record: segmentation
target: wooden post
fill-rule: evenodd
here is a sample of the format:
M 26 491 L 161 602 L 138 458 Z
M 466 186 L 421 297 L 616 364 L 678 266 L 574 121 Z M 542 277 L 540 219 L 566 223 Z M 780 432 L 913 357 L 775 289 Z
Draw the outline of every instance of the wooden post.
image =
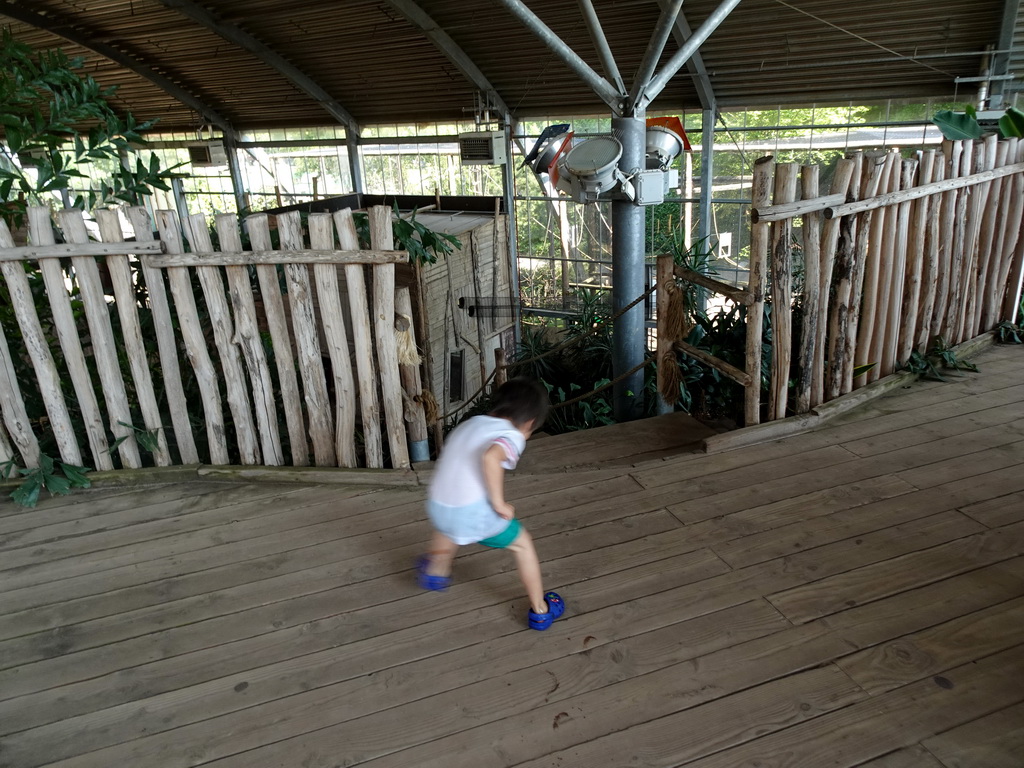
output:
M 234 325 L 229 309 L 224 285 L 219 266 L 198 266 L 196 271 L 207 307 L 208 319 L 220 361 L 229 409 L 231 413 L 241 463 L 247 465 L 259 464 L 261 460 L 256 431 L 249 399 L 249 389 L 236 340 Z M 185 223 L 193 251 L 199 254 L 213 252 L 213 247 L 204 214 L 191 214 Z
M 904 276 L 905 285 L 903 302 L 900 312 L 902 320 L 899 324 L 896 354 L 896 359 L 901 362 L 909 360 L 917 334 L 919 309 L 922 302 L 922 275 L 924 271 L 926 237 L 931 197 L 924 197 L 913 202 L 909 223 L 906 268 Z M 931 183 L 934 164 L 935 150 L 928 150 L 920 154 L 918 185 Z
M 804 284 L 803 321 L 798 351 L 798 369 L 796 414 L 807 413 L 811 407 L 814 373 L 816 339 L 819 334 L 818 330 L 819 306 L 821 302 L 827 303 L 827 293 L 822 296 L 820 282 L 823 214 L 819 212 L 810 212 L 803 215 L 801 231 L 803 238 Z M 817 165 L 806 165 L 801 168 L 801 185 L 802 197 L 806 200 L 818 197 L 819 181 L 819 169 Z
M 274 352 L 274 357 L 288 433 L 293 466 L 307 466 L 309 462 L 309 448 L 301 406 L 301 395 L 298 384 L 290 334 L 288 327 L 277 266 L 261 263 L 256 268 L 261 297 Z M 268 217 L 265 213 L 246 217 L 246 224 L 253 250 L 272 250 Z
M 972 337 L 974 333 L 969 334 L 977 305 L 977 295 L 979 272 L 979 260 L 980 232 L 985 209 L 991 189 L 992 182 L 985 182 L 972 188 L 973 193 L 970 202 L 967 219 L 964 223 L 966 229 L 962 285 L 963 283 L 963 297 L 956 325 L 957 331 L 955 337 L 958 342 Z M 997 136 L 992 133 L 977 145 L 972 173 L 988 171 L 994 168 Z
M 946 315 L 943 321 L 943 334 L 947 342 L 951 344 L 958 342 L 959 325 L 962 314 L 962 303 L 965 298 L 965 254 L 968 226 L 966 225 L 970 200 L 977 192 L 972 187 L 961 190 L 956 203 L 950 269 L 949 299 L 946 308 Z M 970 141 L 964 141 L 961 158 L 960 175 L 967 176 L 971 174 L 973 168 L 974 144 Z
M 113 255 L 105 257 L 114 292 L 115 303 L 119 316 L 123 341 L 135 385 L 135 392 L 146 429 L 155 433 L 158 442 L 153 454 L 156 466 L 169 466 L 171 462 L 168 446 L 162 420 L 153 385 L 147 351 L 143 340 L 132 277 L 127 255 Z M 124 240 L 117 211 L 110 209 L 98 209 L 94 213 L 104 242 L 119 242 Z
M 383 468 L 383 453 L 381 435 L 380 412 L 370 313 L 363 265 L 356 264 L 344 266 L 352 329 L 352 334 L 356 357 L 356 372 L 359 390 L 359 401 L 366 465 L 370 468 Z M 333 214 L 339 241 L 339 247 L 344 250 L 358 248 L 358 238 L 351 209 L 346 208 Z
M 248 380 L 252 390 L 253 401 L 264 464 L 272 466 L 283 465 L 284 459 L 280 436 L 274 390 L 268 362 L 259 331 L 252 286 L 247 268 L 240 266 L 225 266 L 235 323 L 236 338 L 248 371 Z M 236 214 L 221 214 L 216 217 L 216 224 L 221 250 L 228 252 L 243 252 Z
M 166 270 L 173 297 L 187 356 L 194 369 L 201 396 L 205 417 L 211 460 L 212 464 L 228 464 L 229 458 L 226 443 L 226 430 L 220 396 L 219 379 L 208 351 L 204 331 L 200 323 L 188 267 L 171 267 Z M 157 211 L 157 225 L 167 253 L 179 253 L 183 251 L 181 235 L 176 214 L 172 211 Z
M 1009 213 L 1010 204 L 1009 194 L 1013 181 L 1012 177 L 1004 177 L 991 182 L 989 192 L 988 203 L 984 208 L 979 240 L 976 297 L 974 310 L 968 320 L 966 333 L 969 339 L 977 336 L 982 330 L 982 322 L 989 304 L 993 279 L 998 270 L 1001 241 L 1004 235 L 1003 220 Z M 1009 141 L 1002 141 L 996 145 L 994 167 L 1001 167 L 1007 164 L 1007 158 L 1011 146 Z
M 809 406 L 813 408 L 824 402 L 825 392 L 825 360 L 828 332 L 829 302 L 840 232 L 841 219 L 826 219 L 821 240 L 822 254 L 819 281 L 819 295 L 817 319 L 817 331 L 813 340 L 813 360 L 811 364 L 812 384 Z M 853 196 L 849 193 L 851 181 L 855 172 L 859 172 L 860 154 L 855 158 L 843 158 L 838 161 L 834 171 L 830 193 L 834 195 L 843 195 L 845 200 L 850 201 Z
M 992 325 L 1001 318 L 1015 323 L 1020 300 L 1021 281 L 1024 276 L 1024 232 L 1022 232 L 1022 220 L 1024 212 L 1024 172 L 1014 175 L 1012 210 L 1006 223 L 1005 236 L 1002 247 L 1003 261 L 996 287 L 997 292 L 993 306 L 994 314 Z M 1024 141 L 1018 140 L 1016 144 L 1016 158 L 1019 163 L 1024 156 Z
M 405 420 L 408 426 L 410 449 L 410 460 L 414 462 L 429 461 L 430 457 L 427 426 L 423 400 L 423 391 L 420 364 L 405 364 L 400 361 L 399 370 L 402 387 L 405 394 L 404 401 Z M 410 335 L 413 346 L 417 347 L 410 288 L 402 287 L 396 290 L 396 333 L 406 333 Z
M 337 266 L 330 264 L 315 264 L 313 271 L 321 318 L 321 324 L 331 364 L 335 394 L 335 447 L 339 465 L 343 467 L 358 467 L 355 441 L 356 421 L 356 392 L 347 332 L 344 320 Z M 310 246 L 315 249 L 334 249 L 334 231 L 331 213 L 312 213 L 308 219 Z
M 500 346 L 494 349 L 495 365 L 496 372 L 494 381 L 495 387 L 500 387 L 508 380 L 506 355 L 503 347 Z
M 937 288 L 939 280 L 940 223 L 943 198 L 936 194 L 923 199 L 927 204 L 927 225 L 924 232 L 925 250 L 921 276 L 922 296 L 918 313 L 916 337 L 916 347 L 922 352 L 926 351 L 930 339 L 937 298 Z M 932 160 L 931 177 L 933 181 L 939 181 L 945 178 L 945 167 L 940 154 L 936 154 Z
M 766 288 L 766 255 L 769 247 L 770 227 L 768 223 L 751 224 L 751 239 L 749 263 L 748 290 L 755 298 L 748 308 L 746 316 L 746 334 L 745 366 L 752 383 L 745 389 L 744 426 L 752 426 L 760 423 L 760 403 L 764 301 Z M 752 207 L 765 207 L 770 203 L 771 187 L 775 161 L 770 155 L 755 160 L 752 177 Z
M 26 467 L 33 468 L 38 467 L 41 454 L 37 438 L 32 430 L 22 394 L 17 378 L 7 340 L 7 330 L 0 326 L 0 415 Z
M 960 194 L 967 194 L 965 189 L 944 192 L 939 210 L 940 222 L 936 298 L 928 336 L 927 348 L 933 338 L 942 334 L 944 330 L 952 283 L 952 274 L 954 239 L 957 219 L 956 215 L 957 199 Z M 944 179 L 954 179 L 960 177 L 960 162 L 963 150 L 963 142 L 946 140 L 942 142 Z
M 22 262 L 4 262 L 0 265 L 7 284 L 11 303 L 21 330 L 26 352 L 35 372 L 40 392 L 62 461 L 75 465 L 82 465 L 82 458 L 63 393 L 59 374 L 40 321 L 27 275 Z M 34 461 L 28 466 L 38 466 L 38 448 L 32 449 L 33 441 L 25 442 L 23 432 L 28 423 L 19 386 L 13 375 L 13 362 L 4 339 L 4 349 L 0 351 L 0 381 L 7 377 L 8 393 L 17 399 L 18 405 L 8 402 L 15 421 L 19 426 L 19 447 L 24 444 L 28 455 L 24 457 L 27 463 L 30 458 Z M 0 249 L 14 247 L 14 241 L 5 221 L 0 218 Z
M 99 470 L 109 470 L 113 468 L 112 458 L 109 452 L 106 430 L 72 310 L 64 273 L 58 259 L 40 259 L 39 265 L 44 281 L 55 328 L 74 389 L 85 426 L 94 467 Z M 28 210 L 30 240 L 37 245 L 51 245 L 55 243 L 49 209 L 41 206 L 31 206 Z M 20 451 L 22 442 L 13 428 L 7 425 Z
M 0 463 L 8 466 L 7 478 L 16 477 L 19 468 L 18 459 L 15 455 L 14 449 L 8 437 L 7 432 L 4 426 L 4 421 L 2 415 L 2 397 L 0 397 Z M 0 352 L 0 378 L 4 378 L 7 373 L 5 362 L 9 362 L 9 350 L 6 345 L 6 338 L 2 342 L 3 348 Z M 3 349 L 7 351 L 7 357 L 4 357 Z M 0 327 L 0 338 L 3 334 L 2 327 Z M 14 465 L 8 465 L 10 461 Z M 4 479 L 1 475 L 0 479 Z
M 786 219 L 771 223 L 772 322 L 772 344 L 773 348 L 771 390 L 769 405 L 769 420 L 784 418 L 786 414 L 789 376 L 792 353 L 792 219 Z M 776 165 L 773 204 L 777 205 L 793 202 L 796 198 L 798 164 L 793 162 Z
M 390 264 L 373 266 L 374 320 L 386 428 L 393 468 L 409 468 L 410 462 L 404 426 L 402 393 L 394 332 L 395 308 L 395 265 Z M 373 206 L 369 212 L 372 247 L 383 250 L 393 250 L 393 234 L 390 209 L 384 206 Z
M 656 376 L 659 401 L 665 405 L 663 412 L 670 412 L 674 411 L 675 399 L 670 402 L 664 396 L 669 382 L 673 380 L 669 375 L 669 366 L 677 366 L 673 345 L 676 340 L 668 329 L 667 321 L 671 312 L 671 303 L 674 293 L 672 289 L 675 280 L 674 269 L 674 257 L 670 254 L 661 254 L 657 256 L 656 269 L 656 279 L 657 283 L 656 296 L 657 328 L 656 363 Z
M 895 211 L 895 220 L 890 226 L 895 235 L 894 246 L 891 250 L 891 266 L 884 325 L 880 324 L 883 332 L 880 338 L 880 364 L 872 373 L 871 380 L 873 381 L 896 371 L 900 327 L 903 320 L 901 313 L 904 302 L 905 279 L 911 207 L 910 201 L 898 204 Z M 917 170 L 918 160 L 902 160 L 898 184 L 900 189 L 907 189 L 911 187 Z
M 132 417 L 119 361 L 108 309 L 95 259 L 91 257 L 72 256 L 72 263 L 84 307 L 102 390 L 110 422 L 109 429 L 118 439 L 123 438 L 118 447 L 118 453 L 124 466 L 128 468 L 141 468 L 141 459 L 132 427 Z M 82 211 L 75 209 L 67 209 L 57 214 L 66 242 L 85 243 L 89 240 Z
M 286 264 L 284 268 L 287 281 L 289 304 L 299 372 L 302 382 L 307 411 L 309 432 L 316 466 L 337 466 L 337 457 L 334 444 L 334 418 L 327 393 L 326 378 L 316 325 L 308 266 L 304 264 Z M 299 211 L 290 211 L 276 216 L 282 250 L 301 250 L 304 245 Z
M 141 261 L 147 296 L 154 326 L 161 371 L 176 445 L 180 460 L 184 465 L 199 464 L 199 459 L 182 382 L 176 342 L 168 299 L 162 271 L 150 265 L 149 257 L 142 257 Z M 146 209 L 140 205 L 128 209 L 128 216 L 134 230 L 136 242 L 154 242 L 153 223 Z

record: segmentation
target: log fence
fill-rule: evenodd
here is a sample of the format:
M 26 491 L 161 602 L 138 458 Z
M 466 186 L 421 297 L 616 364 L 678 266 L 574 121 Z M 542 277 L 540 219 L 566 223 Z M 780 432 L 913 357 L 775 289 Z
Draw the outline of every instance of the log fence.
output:
M 217 248 L 202 214 L 180 222 L 175 212 L 158 211 L 154 222 L 144 208 L 95 211 L 100 242 L 91 241 L 83 211 L 34 207 L 29 210 L 29 246 L 16 246 L 6 225 L 0 220 L 0 272 L 18 327 L 0 328 L 0 462 L 37 468 L 47 440 L 65 463 L 106 469 L 179 464 L 305 465 L 378 468 L 410 466 L 409 440 L 424 443 L 427 436 L 410 293 L 395 286 L 395 264 L 408 260 L 407 252 L 394 250 L 388 207 L 370 209 L 373 250 L 360 249 L 351 210 L 310 215 L 308 243 L 297 211 L 275 217 L 280 247 L 274 247 L 270 217 L 257 213 L 240 224 L 235 215 L 216 216 Z M 144 455 L 139 437 L 144 432 L 154 439 L 149 455 Z M 42 301 L 31 287 L 41 281 L 47 291 Z M 401 335 L 406 357 L 400 360 L 396 333 Z M 387 452 L 382 448 L 382 428 L 387 436 Z M 243 230 L 251 247 L 243 249 Z
M 761 158 L 754 164 L 752 188 L 750 275 L 746 289 L 722 284 L 671 266 L 671 256 L 659 258 L 658 363 L 679 352 L 703 361 L 745 386 L 745 425 L 807 413 L 824 403 L 894 372 L 916 352 L 926 353 L 938 336 L 950 347 L 992 329 L 1002 321 L 1016 321 L 1024 279 L 1024 140 L 988 137 L 980 141 L 945 141 L 939 151 L 928 149 L 903 158 L 899 150 L 852 152 L 835 164 L 827 194 L 819 194 L 819 168 Z M 678 280 L 710 288 L 747 307 L 746 371 L 728 370 L 706 353 L 679 342 Z M 761 403 L 762 308 L 766 299 L 771 304 L 772 360 L 766 403 Z M 666 371 L 674 366 L 659 364 L 659 388 L 663 394 L 674 385 Z M 801 333 L 795 338 L 792 325 L 793 307 L 799 305 L 802 314 Z M 794 274 L 802 268 L 802 294 L 793 296 Z

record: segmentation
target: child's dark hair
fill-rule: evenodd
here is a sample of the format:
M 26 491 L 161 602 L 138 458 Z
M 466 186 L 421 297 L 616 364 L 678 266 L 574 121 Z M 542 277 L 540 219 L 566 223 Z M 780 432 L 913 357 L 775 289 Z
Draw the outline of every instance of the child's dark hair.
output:
M 550 405 L 548 392 L 538 381 L 524 377 L 517 377 L 507 381 L 496 390 L 493 396 L 493 404 L 490 410 L 492 416 L 507 419 L 518 427 L 533 419 L 533 430 L 539 429 L 545 421 Z

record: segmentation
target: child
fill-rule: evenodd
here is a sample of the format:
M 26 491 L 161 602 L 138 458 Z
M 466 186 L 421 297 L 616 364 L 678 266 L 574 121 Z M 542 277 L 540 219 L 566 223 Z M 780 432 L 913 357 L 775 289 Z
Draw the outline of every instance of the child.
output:
M 528 623 L 531 629 L 546 630 L 564 611 L 564 602 L 556 592 L 544 592 L 538 559 L 531 537 L 514 516 L 515 510 L 504 498 L 503 482 L 505 469 L 514 469 L 528 437 L 543 424 L 549 405 L 548 393 L 538 382 L 516 377 L 506 382 L 495 393 L 493 407 L 489 414 L 474 417 L 460 424 L 447 438 L 428 491 L 427 511 L 435 529 L 429 554 L 421 557 L 418 563 L 419 585 L 427 590 L 444 590 L 449 586 L 452 561 L 458 546 L 477 542 L 498 549 L 507 548 L 515 555 L 520 576 L 530 600 Z

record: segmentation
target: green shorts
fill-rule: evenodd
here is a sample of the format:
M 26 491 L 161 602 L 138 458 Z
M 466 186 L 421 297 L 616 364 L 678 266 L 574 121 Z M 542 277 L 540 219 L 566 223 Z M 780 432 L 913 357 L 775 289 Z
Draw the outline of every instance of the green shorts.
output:
M 492 548 L 506 548 L 517 538 L 521 530 L 521 524 L 517 518 L 514 518 L 509 521 L 509 525 L 500 533 L 494 536 L 479 541 L 480 544 Z

